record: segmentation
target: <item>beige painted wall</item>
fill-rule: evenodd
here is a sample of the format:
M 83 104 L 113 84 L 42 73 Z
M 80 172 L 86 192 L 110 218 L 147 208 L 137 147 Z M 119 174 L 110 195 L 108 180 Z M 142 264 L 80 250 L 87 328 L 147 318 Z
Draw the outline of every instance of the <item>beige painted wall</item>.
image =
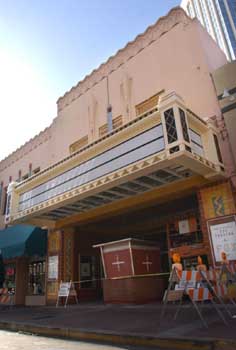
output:
M 177 25 L 164 35 L 114 71 L 108 77 L 110 102 L 113 108 L 113 118 L 122 114 L 126 122 L 135 117 L 135 105 L 164 89 L 168 92 L 175 90 L 184 99 L 190 109 L 201 117 L 206 119 L 215 115 L 221 115 L 210 73 L 215 68 L 225 64 L 226 59 L 223 53 L 207 33 L 195 19 L 187 25 L 181 23 Z M 94 141 L 98 134 L 98 128 L 106 122 L 107 92 L 107 82 L 105 78 L 61 110 L 56 121 L 54 141 L 53 146 L 55 159 L 59 160 L 63 156 L 67 156 L 69 144 L 88 134 L 90 141 Z M 125 104 L 130 104 L 129 108 L 130 112 L 127 116 Z M 122 87 L 127 91 L 125 100 L 122 94 Z M 96 109 L 95 115 L 90 116 L 88 110 L 92 111 Z M 93 135 L 91 129 L 96 129 Z M 93 126 L 93 116 L 95 121 Z

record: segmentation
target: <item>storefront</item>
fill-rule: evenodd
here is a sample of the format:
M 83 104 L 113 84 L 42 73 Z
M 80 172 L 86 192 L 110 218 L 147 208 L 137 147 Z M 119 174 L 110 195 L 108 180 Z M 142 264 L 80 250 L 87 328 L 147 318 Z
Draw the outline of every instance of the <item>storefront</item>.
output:
M 202 257 L 203 261 L 208 267 L 215 265 L 209 230 L 209 219 L 235 214 L 235 200 L 230 182 L 226 178 L 223 164 L 217 150 L 217 132 L 211 124 L 204 121 L 186 109 L 181 98 L 173 92 L 163 97 L 156 108 L 138 117 L 133 121 L 122 126 L 119 131 L 107 135 L 106 139 L 101 139 L 87 149 L 73 155 L 25 182 L 12 185 L 8 192 L 9 208 L 5 222 L 33 222 L 48 228 L 47 268 L 31 267 L 31 271 L 47 271 L 46 276 L 47 285 L 46 302 L 55 306 L 60 282 L 75 282 L 79 300 L 97 299 L 102 297 L 111 302 L 148 302 L 162 298 L 168 276 L 171 269 L 173 253 L 178 253 L 181 257 L 184 268 L 193 269 L 196 265 L 198 256 Z M 108 279 L 99 249 L 93 247 L 125 239 L 142 240 L 144 247 L 152 243 L 154 248 L 160 253 L 160 265 L 153 273 L 162 275 L 159 280 L 145 276 L 120 275 L 111 277 L 109 281 L 103 283 L 103 278 Z M 110 262 L 112 266 L 119 266 L 120 262 L 126 263 L 116 254 Z M 142 264 L 151 264 L 150 257 L 147 253 L 142 259 Z M 154 295 L 152 293 L 156 285 L 160 286 Z M 150 288 L 147 294 L 145 289 L 147 284 Z M 30 286 L 35 293 L 38 288 Z M 44 290 L 40 285 L 39 290 Z
M 45 278 L 46 256 L 47 231 L 41 229 L 33 226 L 17 225 L 0 231 L 0 247 L 3 259 L 5 275 L 4 282 L 3 281 L 4 294 L 10 296 L 10 298 L 1 298 L 8 303 L 19 305 L 40 305 L 45 304 Z

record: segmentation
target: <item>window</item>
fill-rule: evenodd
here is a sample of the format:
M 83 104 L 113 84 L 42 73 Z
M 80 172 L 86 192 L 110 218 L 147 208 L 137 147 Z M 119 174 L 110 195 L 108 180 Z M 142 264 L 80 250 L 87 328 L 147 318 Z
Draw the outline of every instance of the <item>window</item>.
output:
M 31 262 L 28 266 L 28 295 L 41 295 L 45 294 L 45 261 L 34 261 L 36 262 Z
M 117 117 L 112 120 L 112 124 L 113 130 L 118 128 L 122 126 L 123 124 L 123 120 L 121 115 Z M 99 128 L 99 137 L 101 137 L 105 136 L 108 132 L 108 125 L 107 123 L 105 124 Z
M 192 18 L 196 17 L 195 16 L 194 10 L 191 3 L 189 2 L 187 6 L 187 11 L 190 17 Z
M 81 149 L 87 145 L 88 143 L 88 137 L 87 135 L 83 137 L 78 140 L 69 146 L 70 153 L 73 153 Z
M 189 133 L 191 142 L 191 145 L 193 152 L 201 156 L 204 156 L 204 151 L 201 137 L 198 133 L 191 129 L 189 129 Z
M 22 177 L 22 181 L 27 180 L 25 179 L 29 178 L 29 174 L 28 173 L 23 176 Z
M 38 174 L 36 173 L 40 172 L 40 167 L 38 167 L 33 170 L 33 174 Z
M 29 166 L 29 177 L 32 176 L 32 163 L 30 163 Z
M 186 142 L 190 142 L 188 131 L 188 127 L 187 126 L 185 112 L 183 110 L 179 108 L 180 117 L 183 134 L 183 137 Z
M 22 174 L 21 170 L 19 170 L 18 175 L 18 179 L 15 181 L 20 182 L 21 182 L 22 178 Z
M 176 125 L 175 121 L 173 108 L 169 109 L 164 112 L 166 126 L 167 132 L 168 142 L 169 144 L 174 142 L 178 140 Z
M 171 248 L 176 248 L 182 246 L 192 246 L 190 245 L 201 243 L 203 239 L 200 222 L 199 215 L 197 214 L 198 215 L 179 219 L 169 224 L 169 234 L 170 244 Z
M 217 155 L 219 162 L 223 163 L 223 161 L 221 153 L 219 144 L 217 136 L 214 134 L 213 137 L 214 135 L 214 140 L 217 153 Z
M 157 94 L 155 95 L 135 106 L 136 111 L 136 115 L 138 116 L 144 114 L 146 112 L 156 108 L 157 109 L 159 99 L 160 95 L 161 94 Z

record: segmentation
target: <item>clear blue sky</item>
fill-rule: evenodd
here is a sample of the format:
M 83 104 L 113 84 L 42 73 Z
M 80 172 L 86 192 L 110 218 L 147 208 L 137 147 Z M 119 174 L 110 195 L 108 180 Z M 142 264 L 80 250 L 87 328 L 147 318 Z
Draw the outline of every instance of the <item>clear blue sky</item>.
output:
M 1 128 L 0 151 L 0 160 L 48 125 L 56 115 L 56 100 L 86 75 L 103 62 L 129 41 L 133 39 L 161 16 L 165 15 L 171 8 L 180 4 L 180 0 L 89 0 L 4 0 L 0 0 L 0 94 L 3 106 L 0 110 Z M 3 133 L 10 136 L 3 138 Z

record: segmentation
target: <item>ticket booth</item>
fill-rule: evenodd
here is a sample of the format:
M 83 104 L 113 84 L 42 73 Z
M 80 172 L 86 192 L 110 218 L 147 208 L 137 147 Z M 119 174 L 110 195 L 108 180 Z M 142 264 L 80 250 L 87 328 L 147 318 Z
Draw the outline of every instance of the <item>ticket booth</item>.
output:
M 129 238 L 126 239 L 95 245 L 94 248 L 100 248 L 105 278 L 103 282 L 103 289 L 104 301 L 107 303 L 145 303 L 159 300 L 163 294 L 164 285 L 162 280 L 158 274 L 160 271 L 160 249 L 156 246 L 154 242 L 145 241 L 136 239 Z

